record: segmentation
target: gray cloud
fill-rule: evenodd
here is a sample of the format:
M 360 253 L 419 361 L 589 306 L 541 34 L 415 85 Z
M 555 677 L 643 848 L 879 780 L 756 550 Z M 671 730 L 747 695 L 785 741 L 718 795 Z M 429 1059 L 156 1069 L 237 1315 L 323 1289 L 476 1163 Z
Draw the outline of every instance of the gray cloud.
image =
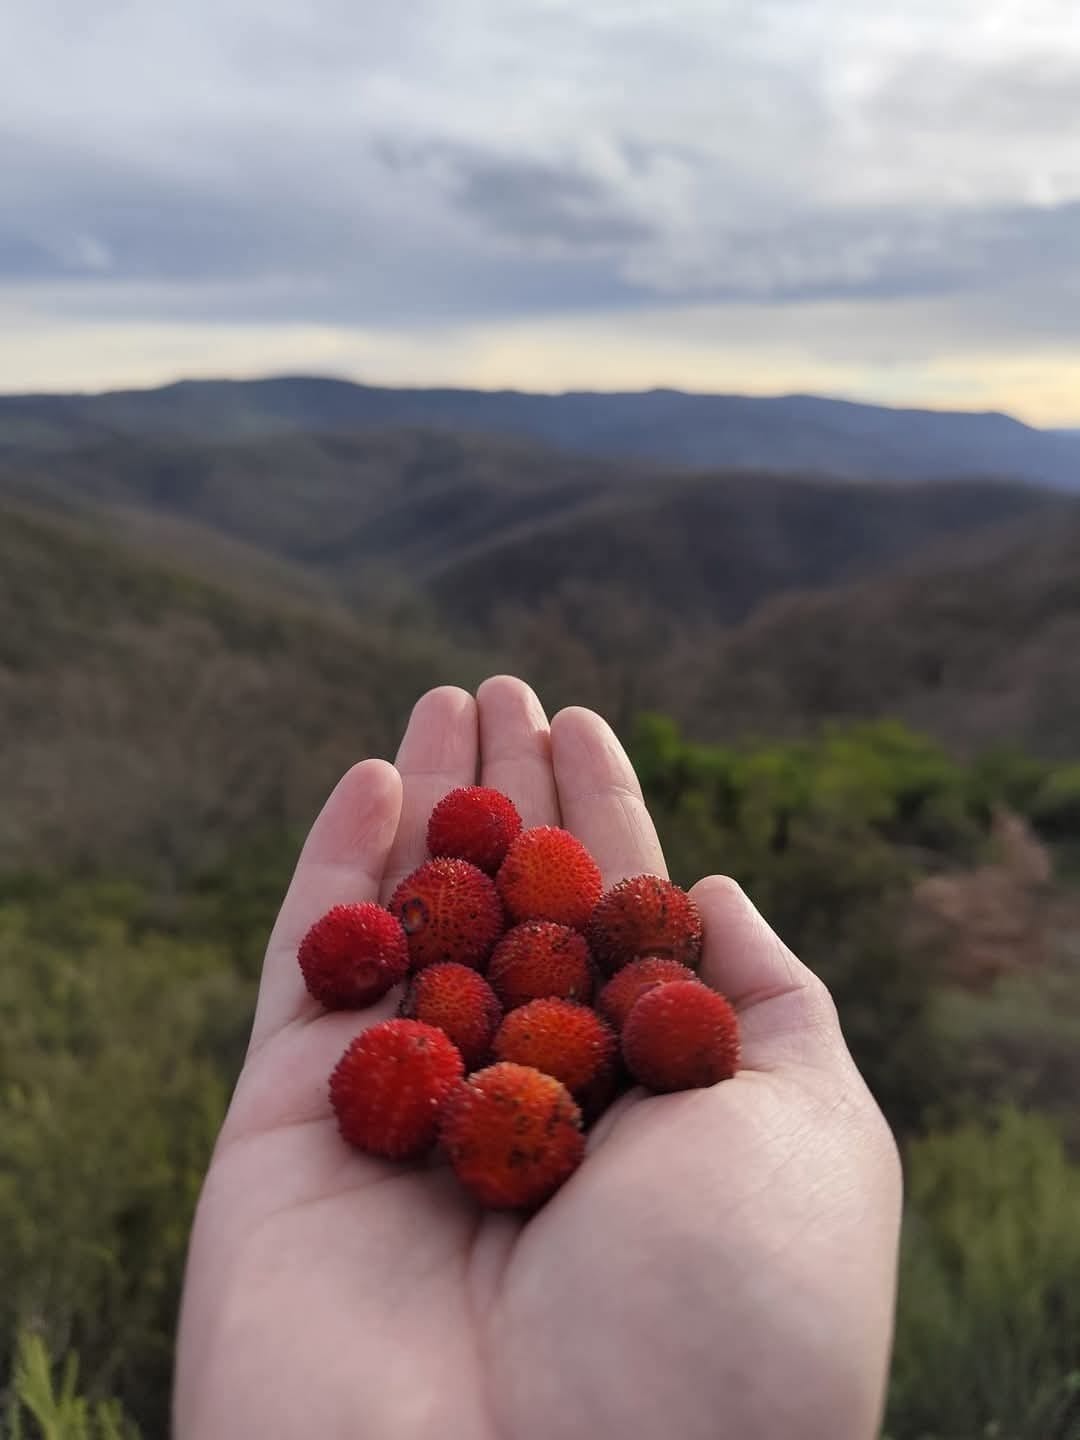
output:
M 0 233 L 6 245 L 30 257 L 23 273 L 45 278 L 113 273 L 118 280 L 157 278 L 179 281 L 227 278 L 290 263 L 312 231 L 304 217 L 286 207 L 277 210 L 275 225 L 267 226 L 275 201 L 252 175 L 242 185 L 222 186 L 205 177 L 159 174 L 143 163 L 101 154 L 77 143 L 59 144 L 0 134 L 0 170 L 12 201 L 0 216 Z
M 0 134 L 0 172 L 19 201 L 0 214 L 0 279 L 34 283 L 48 304 L 48 282 L 63 282 L 56 303 L 84 314 L 199 316 L 204 318 L 306 320 L 328 323 L 424 320 L 519 313 L 535 314 L 559 307 L 627 304 L 632 292 L 607 263 L 586 255 L 545 256 L 486 248 L 435 212 L 424 226 L 402 224 L 384 201 L 394 173 L 377 153 L 353 153 L 351 185 L 343 185 L 331 155 L 286 186 L 265 163 L 221 179 L 162 176 L 136 163 L 116 161 L 73 147 L 36 143 Z
M 395 175 L 419 174 L 431 184 L 434 194 L 442 193 L 462 215 L 487 232 L 520 245 L 525 253 L 531 249 L 566 253 L 600 251 L 618 255 L 658 234 L 657 227 L 634 210 L 633 202 L 612 179 L 588 172 L 582 158 L 542 159 L 447 142 L 438 138 L 404 144 L 384 136 L 376 143 L 375 152 Z M 640 177 L 649 170 L 652 152 L 643 145 L 627 145 L 618 153 L 628 170 Z
M 951 208 L 889 207 L 808 211 L 760 225 L 731 224 L 726 213 L 691 212 L 691 223 L 643 211 L 653 166 L 643 150 L 634 155 L 629 196 L 577 165 L 514 159 L 437 141 L 403 148 L 384 139 L 352 152 L 351 183 L 343 185 L 334 154 L 309 155 L 307 175 L 292 174 L 287 185 L 259 158 L 226 178 L 156 175 L 140 164 L 0 135 L 0 168 L 19 201 L 0 216 L 0 277 L 31 281 L 93 281 L 93 307 L 107 306 L 111 281 L 118 311 L 130 311 L 121 288 L 156 283 L 159 291 L 134 290 L 135 307 L 151 302 L 164 313 L 227 311 L 234 318 L 372 320 L 524 314 L 580 307 L 645 305 L 659 297 L 775 303 L 838 298 L 898 298 L 1005 288 L 1020 274 L 1038 273 L 1045 281 L 1080 273 L 1080 205 Z M 419 198 L 423 226 L 400 218 Z M 692 154 L 678 157 L 692 174 L 707 162 Z M 1066 296 L 1058 308 L 1064 326 L 1076 323 Z
M 976 33 L 977 0 L 935 0 L 886 23 L 859 0 L 672 0 L 662 14 L 638 12 L 615 0 L 419 0 L 402 7 L 319 0 L 303 11 L 284 0 L 192 0 L 182 13 L 160 0 L 136 8 L 104 4 L 76 31 L 83 10 L 66 0 L 66 20 L 52 7 L 20 7 L 0 68 L 6 113 L 19 132 L 0 135 L 0 281 L 28 287 L 39 305 L 79 312 L 358 323 L 517 315 L 717 300 L 763 303 L 956 296 L 971 308 L 1006 314 L 1019 279 L 1067 327 L 1076 324 L 1080 268 L 1080 40 L 1068 41 L 1069 0 L 1032 0 L 1011 31 Z
M 668 293 L 754 302 L 798 301 L 848 297 L 881 299 L 948 294 L 972 295 L 1009 287 L 1021 276 L 1038 276 L 1044 284 L 1059 283 L 1063 276 L 1080 282 L 1080 202 L 1048 207 L 992 207 L 941 209 L 899 208 L 809 213 L 768 227 L 727 228 L 696 234 L 682 247 L 666 245 L 646 252 L 635 262 L 634 271 L 642 281 Z M 1076 323 L 1073 310 L 1058 290 L 1063 325 Z
M 1051 52 L 1006 57 L 988 65 L 979 65 L 970 58 L 944 57 L 929 51 L 909 57 L 889 76 L 873 100 L 872 110 L 879 122 L 895 132 L 968 133 L 985 142 L 996 136 L 1034 138 L 1052 133 L 1080 136 L 1080 56 Z
M 479 217 L 499 233 L 522 240 L 552 240 L 570 247 L 626 247 L 654 237 L 654 228 L 630 212 L 608 188 L 588 175 L 541 162 L 480 158 L 459 163 L 459 185 L 455 199 L 464 210 Z

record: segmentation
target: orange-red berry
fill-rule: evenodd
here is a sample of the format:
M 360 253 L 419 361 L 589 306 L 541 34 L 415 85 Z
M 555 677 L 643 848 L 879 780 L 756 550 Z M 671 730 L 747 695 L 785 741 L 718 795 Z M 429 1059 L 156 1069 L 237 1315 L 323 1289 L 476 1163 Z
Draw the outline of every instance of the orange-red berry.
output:
M 399 920 L 374 902 L 337 905 L 318 920 L 306 933 L 298 948 L 298 960 L 308 991 L 327 1009 L 364 1007 L 373 1003 L 406 975 L 409 965 L 409 953 L 405 935 Z
M 477 971 L 458 963 L 441 963 L 425 967 L 414 976 L 402 1001 L 401 1014 L 441 1029 L 459 1049 L 467 1071 L 478 1068 L 489 1061 L 494 1035 L 502 1017 L 502 1008 L 491 986 Z
M 494 1038 L 495 1059 L 530 1066 L 560 1080 L 576 1097 L 592 1084 L 604 1070 L 611 1068 L 616 1046 L 615 1036 L 609 1025 L 589 1008 L 571 1001 L 550 998 L 532 1001 L 514 1010 L 504 1018 Z
M 599 868 L 583 844 L 568 831 L 547 825 L 524 831 L 512 843 L 497 876 L 498 890 L 512 922 L 549 921 L 579 929 L 585 927 L 601 894 L 602 884 Z
M 592 992 L 592 975 L 586 942 L 579 932 L 552 922 L 527 922 L 510 929 L 495 947 L 488 970 L 488 979 L 505 1009 L 510 1010 L 533 999 L 554 997 L 588 1002 Z
M 482 1205 L 492 1208 L 532 1208 L 550 1197 L 579 1165 L 585 1153 L 580 1111 L 564 1084 L 527 1066 L 503 1062 L 480 1071 L 455 1088 L 443 1107 L 440 1125 L 440 1141 L 459 1180 Z
M 640 875 L 623 881 L 604 894 L 595 908 L 587 932 L 590 948 L 599 967 L 605 974 L 612 975 L 632 960 L 653 955 L 671 958 L 694 970 L 700 962 L 703 934 L 702 920 L 696 905 L 687 893 L 669 881 L 653 875 Z
M 676 960 L 663 956 L 651 956 L 632 961 L 621 969 L 601 989 L 596 1000 L 596 1010 L 620 1033 L 631 1009 L 640 996 L 657 985 L 679 981 L 697 981 L 694 972 Z
M 427 833 L 428 848 L 433 856 L 463 859 L 492 875 L 498 870 L 511 843 L 522 830 L 522 820 L 512 801 L 499 791 L 482 785 L 456 789 L 448 794 L 435 806 L 429 821 Z
M 349 1143 L 370 1154 L 395 1159 L 417 1158 L 430 1148 L 436 1137 L 440 1106 L 465 1073 L 461 1054 L 442 1030 L 412 1019 L 395 1019 L 380 1023 L 353 1039 L 330 1077 L 330 1096 L 341 1134 Z
M 636 1081 L 656 1091 L 673 1091 L 713 1085 L 736 1074 L 739 1056 L 738 1023 L 734 1010 L 725 998 L 696 980 L 658 985 L 641 995 L 630 1011 L 622 1031 L 622 1052 L 628 1068 Z
M 413 970 L 441 962 L 454 962 L 482 969 L 504 927 L 503 911 L 493 881 L 476 867 L 462 860 L 441 858 L 427 862 L 401 881 L 395 890 L 387 907 L 400 921 L 406 936 Z

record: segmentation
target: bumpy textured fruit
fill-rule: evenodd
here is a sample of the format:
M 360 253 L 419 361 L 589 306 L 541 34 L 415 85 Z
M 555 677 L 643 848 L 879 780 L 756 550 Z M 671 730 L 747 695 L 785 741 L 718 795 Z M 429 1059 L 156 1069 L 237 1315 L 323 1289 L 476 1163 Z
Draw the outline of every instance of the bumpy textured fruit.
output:
M 441 962 L 454 962 L 482 969 L 504 927 L 503 911 L 493 881 L 476 867 L 462 860 L 441 858 L 427 862 L 404 879 L 395 890 L 387 907 L 400 921 L 406 935 L 413 970 Z
M 401 1014 L 439 1028 L 451 1039 L 461 1053 L 466 1070 L 473 1070 L 487 1063 L 491 1054 L 492 1041 L 502 1017 L 502 1007 L 488 982 L 475 970 L 457 963 L 441 963 L 424 968 L 415 975 L 402 1001 Z
M 612 1066 L 616 1045 L 615 1036 L 609 1025 L 590 1009 L 574 1002 L 557 999 L 540 999 L 521 1006 L 505 1017 L 494 1038 L 495 1059 L 533 1067 L 559 1080 L 577 1097 L 598 1079 L 601 1073 Z
M 612 975 L 632 960 L 652 955 L 665 956 L 694 969 L 700 964 L 703 930 L 700 913 L 688 894 L 670 882 L 654 875 L 639 875 L 625 880 L 604 894 L 595 908 L 587 931 L 590 947 L 597 964 L 604 973 Z
M 395 1019 L 378 1024 L 354 1039 L 330 1076 L 330 1096 L 341 1134 L 349 1143 L 370 1154 L 393 1159 L 411 1159 L 423 1155 L 435 1142 L 441 1105 L 465 1073 L 460 1052 L 440 1029 L 409 1019 Z
M 335 906 L 309 929 L 298 948 L 298 961 L 309 992 L 327 1009 L 363 1007 L 373 1003 L 405 976 L 409 967 L 409 953 L 405 934 L 398 919 L 381 906 L 367 902 Z
M 631 1009 L 641 995 L 658 985 L 679 981 L 692 982 L 697 979 L 693 971 L 676 960 L 663 956 L 651 956 L 629 963 L 615 974 L 600 991 L 596 999 L 596 1010 L 620 1033 Z
M 656 1091 L 673 1091 L 708 1086 L 734 1076 L 739 1062 L 738 1024 L 734 1010 L 722 996 L 697 981 L 683 982 L 676 981 L 647 990 L 632 1007 L 622 1031 L 622 1052 L 628 1068 L 638 1082 Z
M 550 921 L 578 929 L 584 929 L 601 894 L 602 883 L 599 869 L 584 845 L 566 830 L 548 826 L 523 831 L 511 845 L 497 876 L 498 890 L 511 920 L 518 923 L 530 920 Z
M 592 975 L 587 944 L 579 932 L 552 922 L 527 922 L 510 929 L 497 944 L 488 967 L 488 980 L 507 1011 L 535 999 L 554 997 L 588 1002 L 592 991 Z
M 443 1108 L 440 1126 L 440 1141 L 459 1180 L 481 1204 L 491 1208 L 532 1208 L 547 1199 L 574 1172 L 585 1154 L 580 1111 L 566 1087 L 553 1078 L 527 1066 L 503 1062 L 478 1072 L 453 1090 Z
M 512 801 L 502 793 L 489 787 L 473 786 L 456 789 L 446 795 L 435 807 L 430 818 L 427 833 L 428 848 L 433 856 L 463 859 L 492 875 L 498 870 L 512 842 L 522 830 L 522 820 Z

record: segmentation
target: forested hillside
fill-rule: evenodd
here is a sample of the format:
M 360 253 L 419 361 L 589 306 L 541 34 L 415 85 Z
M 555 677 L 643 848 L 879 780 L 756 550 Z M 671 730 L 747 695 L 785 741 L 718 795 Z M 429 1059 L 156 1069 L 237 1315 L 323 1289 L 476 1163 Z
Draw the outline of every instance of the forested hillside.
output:
M 296 434 L 248 442 L 188 443 L 156 438 L 112 440 L 50 456 L 23 450 L 0 451 L 0 497 L 83 516 L 121 535 L 136 527 L 139 544 L 151 543 L 155 526 L 187 525 L 191 551 L 225 542 L 246 547 L 251 560 L 270 557 L 323 582 L 354 603 L 383 605 L 387 594 L 431 593 L 447 621 L 485 624 L 501 607 L 534 604 L 579 581 L 637 591 L 660 608 L 686 619 L 735 620 L 777 591 L 830 584 L 875 573 L 923 548 L 1075 503 L 1031 486 L 970 480 L 948 484 L 862 485 L 797 472 L 784 476 L 738 470 L 690 475 L 665 467 L 599 461 L 505 440 L 414 430 L 379 430 L 350 435 Z
M 460 655 L 443 640 L 295 602 L 261 599 L 140 556 L 95 534 L 46 516 L 0 508 L 0 735 L 0 867 L 74 863 L 99 867 L 144 860 L 168 864 L 190 859 L 267 822 L 285 824 L 307 817 L 338 773 L 359 753 L 388 753 L 416 695 L 435 682 L 477 678 L 480 662 Z
M 833 718 L 894 714 L 968 749 L 1013 741 L 1065 757 L 1080 751 L 1080 511 L 1060 513 L 945 548 L 895 573 L 829 591 L 776 598 L 722 640 L 711 663 L 701 708 L 723 710 L 730 729 L 765 733 Z

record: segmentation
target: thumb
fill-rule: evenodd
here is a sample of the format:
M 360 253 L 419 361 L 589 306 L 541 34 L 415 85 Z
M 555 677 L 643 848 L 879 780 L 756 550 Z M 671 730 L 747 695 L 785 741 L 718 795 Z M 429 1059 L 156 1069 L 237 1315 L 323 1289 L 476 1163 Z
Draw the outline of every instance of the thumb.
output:
M 735 881 L 725 876 L 712 875 L 698 882 L 690 892 L 704 921 L 704 947 L 700 978 L 729 1000 L 739 1015 L 743 1068 L 770 1070 L 789 1064 L 808 1064 L 825 1069 L 850 1059 L 839 1025 L 835 1004 L 825 984 L 778 937 Z

